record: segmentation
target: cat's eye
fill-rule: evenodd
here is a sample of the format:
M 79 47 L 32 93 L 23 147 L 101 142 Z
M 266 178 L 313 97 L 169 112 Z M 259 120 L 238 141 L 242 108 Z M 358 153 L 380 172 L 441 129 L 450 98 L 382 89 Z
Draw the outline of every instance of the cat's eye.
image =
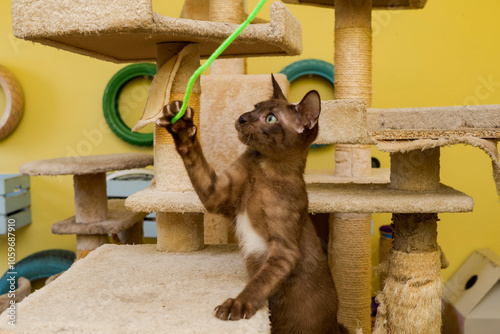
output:
M 277 117 L 273 114 L 269 114 L 266 118 L 266 123 L 271 124 L 273 124 L 277 122 Z

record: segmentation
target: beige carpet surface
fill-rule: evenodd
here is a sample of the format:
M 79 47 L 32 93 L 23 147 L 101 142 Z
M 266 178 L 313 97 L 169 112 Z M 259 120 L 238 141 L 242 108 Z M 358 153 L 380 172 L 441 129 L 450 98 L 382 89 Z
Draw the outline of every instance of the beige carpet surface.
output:
M 116 234 L 124 231 L 128 229 L 138 222 L 143 221 L 145 214 L 143 213 L 134 213 L 126 209 L 124 204 L 126 200 L 120 199 L 110 199 L 108 202 L 108 212 L 107 219 L 102 221 L 90 223 L 77 223 L 75 215 L 62 221 L 53 224 L 51 229 L 53 234 L 82 234 L 86 235 L 109 234 Z
M 92 174 L 125 169 L 140 168 L 153 165 L 153 155 L 142 153 L 118 153 L 116 154 L 85 156 L 65 157 L 50 159 L 33 161 L 26 163 L 20 167 L 20 173 L 34 176 L 39 175 L 75 175 Z
M 18 304 L 16 332 L 39 333 L 164 333 L 186 334 L 207 333 L 213 334 L 222 333 L 232 334 L 245 333 L 269 333 L 268 308 L 260 311 L 249 320 L 224 322 L 212 316 L 213 309 L 227 298 L 236 296 L 244 286 L 246 278 L 243 262 L 235 246 L 209 246 L 200 252 L 183 254 L 158 252 L 155 245 L 104 245 L 73 265 L 69 270 L 45 287 L 35 292 Z M 6 312 L 0 316 L 0 332 L 8 332 L 13 328 L 7 324 Z
M 384 183 L 386 184 L 390 183 L 390 168 L 372 168 L 371 174 L 367 176 L 351 177 L 340 177 L 335 175 L 335 171 L 332 167 L 331 169 L 312 169 L 306 170 L 304 177 L 307 184 L 318 183 L 346 184 L 348 183 L 363 184 L 380 184 Z
M 400 0 L 396 1 L 390 0 L 373 0 L 372 6 L 377 9 L 392 9 L 390 8 L 399 9 L 418 9 L 423 8 L 428 0 Z M 313 5 L 318 6 L 324 6 L 333 7 L 336 0 L 283 0 L 283 2 L 293 4 Z
M 438 147 L 461 144 L 470 145 L 482 149 L 490 158 L 492 162 L 493 177 L 497 191 L 500 198 L 500 163 L 497 144 L 498 144 L 498 140 L 490 139 L 485 139 L 468 136 L 459 137 L 455 136 L 449 138 L 427 139 L 404 141 L 379 141 L 377 144 L 377 148 L 382 151 L 391 153 L 398 152 L 408 152 L 416 150 L 426 150 Z
M 58 0 L 14 0 L 12 4 L 12 18 L 13 32 L 16 37 L 34 41 L 42 44 L 104 60 L 120 63 L 122 62 L 156 61 L 156 45 L 160 43 L 175 42 L 199 43 L 202 57 L 208 57 L 239 25 L 216 22 L 191 20 L 161 15 L 153 11 L 152 2 L 148 0 L 115 0 L 111 1 L 93 0 L 80 1 L 69 0 L 62 3 Z M 250 25 L 220 57 L 243 57 L 269 55 L 279 56 L 298 55 L 302 52 L 301 25 L 281 1 L 275 1 L 270 8 L 270 23 Z
M 467 212 L 472 211 L 474 203 L 471 197 L 450 187 L 443 185 L 438 190 L 421 192 L 404 191 L 393 189 L 386 183 L 368 183 L 362 184 L 345 183 L 347 184 L 317 183 L 307 185 L 309 200 L 309 212 L 314 213 L 331 213 L 335 212 L 356 213 L 377 212 L 400 213 L 431 212 Z M 125 204 L 127 208 L 135 212 L 206 212 L 195 192 L 163 192 L 153 187 L 149 187 L 127 198 Z
M 438 190 L 418 192 L 398 190 L 390 188 L 388 184 L 309 184 L 307 187 L 309 199 L 309 212 L 314 213 L 330 213 L 334 212 L 353 213 L 379 212 L 396 213 L 400 213 L 467 212 L 472 211 L 474 203 L 471 197 L 450 187 L 443 185 Z

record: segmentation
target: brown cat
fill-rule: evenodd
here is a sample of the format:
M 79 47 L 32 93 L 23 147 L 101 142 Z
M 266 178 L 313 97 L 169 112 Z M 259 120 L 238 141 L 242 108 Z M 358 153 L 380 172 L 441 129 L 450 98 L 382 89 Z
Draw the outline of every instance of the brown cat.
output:
M 166 128 L 173 136 L 177 150 L 183 160 L 195 190 L 207 211 L 224 215 L 233 221 L 250 278 L 244 289 L 237 297 L 228 299 L 214 310 L 214 315 L 223 320 L 249 319 L 270 300 L 272 333 L 300 333 L 305 334 L 340 333 L 337 321 L 337 295 L 328 265 L 313 226 L 308 216 L 308 199 L 303 176 L 309 147 L 318 134 L 318 120 L 320 112 L 320 97 L 316 91 L 309 91 L 299 104 L 292 104 L 287 101 L 274 77 L 272 77 L 274 93 L 271 99 L 257 104 L 254 110 L 241 115 L 235 125 L 239 138 L 249 148 L 223 174 L 217 175 L 207 162 L 195 134 L 197 129 L 192 120 L 194 111 L 189 107 L 183 118 L 173 124 L 169 122 L 180 109 L 182 102 L 176 101 L 164 107 L 164 117 L 158 120 L 157 124 Z

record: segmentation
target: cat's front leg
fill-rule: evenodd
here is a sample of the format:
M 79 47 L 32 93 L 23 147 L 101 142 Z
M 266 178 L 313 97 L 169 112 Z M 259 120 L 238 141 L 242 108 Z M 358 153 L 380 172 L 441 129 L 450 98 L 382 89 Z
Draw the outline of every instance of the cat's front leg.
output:
M 232 169 L 219 176 L 217 175 L 204 156 L 200 143 L 196 135 L 197 129 L 193 122 L 194 110 L 188 107 L 184 116 L 176 122 L 172 124 L 172 119 L 179 111 L 182 105 L 182 101 L 175 101 L 164 107 L 164 116 L 156 121 L 157 126 L 164 127 L 173 136 L 176 148 L 182 159 L 194 188 L 204 206 L 208 212 L 221 214 L 229 218 L 233 217 L 236 203 L 243 188 L 243 184 L 246 179 L 246 175 L 245 168 L 241 168 L 241 164 L 236 163 Z
M 255 225 L 251 225 L 253 220 L 267 223 L 260 225 L 260 237 L 264 240 L 266 249 L 265 258 L 260 266 L 255 271 L 243 290 L 233 299 L 228 299 L 214 310 L 214 316 L 223 320 L 230 320 L 249 319 L 263 306 L 270 297 L 280 291 L 282 284 L 286 281 L 290 284 L 294 284 L 295 276 L 291 276 L 301 261 L 301 250 L 299 244 L 303 224 L 300 213 L 293 209 L 297 201 L 290 205 L 283 205 L 282 197 L 267 196 L 264 206 L 261 201 L 252 202 L 259 208 L 249 214 L 249 226 L 246 230 L 254 229 L 254 233 L 251 238 L 255 241 L 256 236 Z M 259 253 L 255 253 L 248 256 L 247 261 L 252 261 Z M 245 233 L 240 240 L 245 246 Z

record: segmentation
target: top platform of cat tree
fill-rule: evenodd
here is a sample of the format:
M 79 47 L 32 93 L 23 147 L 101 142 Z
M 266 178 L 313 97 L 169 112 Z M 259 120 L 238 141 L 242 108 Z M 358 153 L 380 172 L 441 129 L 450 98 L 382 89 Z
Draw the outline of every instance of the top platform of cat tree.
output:
M 112 171 L 146 167 L 152 165 L 154 160 L 153 155 L 140 153 L 117 153 L 119 154 L 97 155 L 93 156 L 67 157 L 42 160 L 28 162 L 20 167 L 20 173 L 34 176 L 45 175 L 81 175 L 101 173 Z
M 373 9 L 421 9 L 425 7 L 427 0 L 374 0 L 372 5 Z M 311 5 L 322 6 L 334 7 L 335 3 L 335 0 L 283 0 L 284 3 Z
M 239 25 L 216 22 L 200 21 L 169 17 L 153 12 L 151 0 L 115 0 L 111 1 L 93 0 L 80 1 L 69 0 L 62 3 L 58 0 L 12 0 L 12 14 L 13 32 L 16 37 L 32 41 L 100 59 L 119 63 L 152 61 L 156 61 L 156 45 L 162 43 L 199 43 L 201 57 L 208 57 Z M 271 4 L 270 23 L 264 24 L 252 24 L 231 44 L 221 57 L 235 57 L 299 55 L 302 51 L 301 30 L 300 24 L 280 0 Z M 173 49 L 172 55 L 179 50 Z

